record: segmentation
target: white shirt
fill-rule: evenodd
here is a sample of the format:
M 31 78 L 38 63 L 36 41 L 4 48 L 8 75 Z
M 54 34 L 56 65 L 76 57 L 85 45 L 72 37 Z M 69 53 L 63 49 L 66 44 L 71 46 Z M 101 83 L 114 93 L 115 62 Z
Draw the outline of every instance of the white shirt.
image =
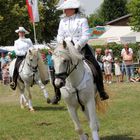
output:
M 88 23 L 86 18 L 80 16 L 80 14 L 76 14 L 74 15 L 69 17 L 65 17 L 61 19 L 59 26 L 57 38 L 58 43 L 62 43 L 63 40 L 67 41 L 71 41 L 71 40 L 73 41 L 75 45 L 79 45 L 81 48 L 84 47 L 87 42 L 88 41 L 90 36 Z
M 17 56 L 24 56 L 27 52 L 29 48 L 33 47 L 32 41 L 28 38 L 20 38 L 16 40 L 14 44 L 14 46 L 15 52 Z
M 103 62 L 104 66 L 110 66 L 112 61 L 112 56 L 108 54 L 109 55 L 105 56 L 107 55 L 103 56 Z

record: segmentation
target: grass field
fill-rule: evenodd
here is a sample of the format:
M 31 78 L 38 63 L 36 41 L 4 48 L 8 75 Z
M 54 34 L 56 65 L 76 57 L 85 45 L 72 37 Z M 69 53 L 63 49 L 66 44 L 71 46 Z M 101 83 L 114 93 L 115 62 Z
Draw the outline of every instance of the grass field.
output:
M 22 110 L 19 105 L 18 97 L 18 93 L 11 91 L 9 87 L 0 85 L 0 140 L 78 140 L 78 137 L 74 130 L 74 125 L 70 118 L 63 100 L 62 99 L 59 105 L 49 105 L 46 103 L 44 98 L 40 91 L 36 86 L 32 88 L 33 102 L 34 107 L 36 110 L 34 113 L 30 112 L 26 109 Z M 109 101 L 109 105 L 107 113 L 103 115 L 99 115 L 100 127 L 100 132 L 99 132 L 101 140 L 140 140 L 140 83 L 123 83 L 117 84 L 115 83 L 108 86 L 107 87 L 111 94 L 110 100 Z M 84 129 L 89 135 L 91 138 L 90 130 L 87 122 L 83 114 L 79 112 L 81 122 Z M 51 97 L 53 96 L 53 92 L 52 88 L 49 84 L 47 87 Z

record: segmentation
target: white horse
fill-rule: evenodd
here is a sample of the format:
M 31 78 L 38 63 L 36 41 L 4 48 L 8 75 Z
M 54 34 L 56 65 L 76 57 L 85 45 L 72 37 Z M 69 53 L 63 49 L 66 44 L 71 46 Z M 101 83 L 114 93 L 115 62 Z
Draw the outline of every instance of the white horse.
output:
M 92 74 L 92 73 L 88 65 L 82 60 L 82 56 L 74 47 L 70 42 L 66 44 L 64 41 L 63 44 L 58 44 L 57 48 L 54 50 L 52 58 L 54 63 L 55 73 L 55 85 L 60 88 L 62 96 L 63 97 L 66 104 L 71 117 L 74 123 L 76 132 L 79 134 L 80 140 L 87 140 L 88 138 L 86 134 L 84 132 L 82 128 L 77 114 L 77 110 L 80 105 L 82 109 L 89 122 L 92 133 L 92 138 L 95 140 L 99 140 L 98 129 L 99 131 L 98 119 L 97 121 L 95 102 L 95 95 L 97 91 Z
M 29 107 L 30 112 L 31 111 L 34 111 L 34 109 L 32 105 L 32 101 L 31 100 L 32 98 L 30 90 L 30 87 L 36 84 L 40 87 L 44 94 L 45 98 L 46 98 L 48 103 L 49 103 L 49 96 L 47 91 L 46 90 L 44 85 L 41 80 L 39 71 L 38 70 L 38 63 L 41 58 L 39 51 L 35 49 L 31 49 L 30 51 L 29 49 L 25 58 L 21 63 L 19 69 L 19 76 L 17 82 L 17 88 L 19 89 L 20 93 L 20 102 L 21 108 L 24 108 L 25 106 Z M 13 75 L 13 74 L 15 63 L 16 60 L 14 59 L 10 64 L 9 69 L 10 77 L 14 76 Z M 28 98 L 24 95 L 26 89 L 28 97 Z

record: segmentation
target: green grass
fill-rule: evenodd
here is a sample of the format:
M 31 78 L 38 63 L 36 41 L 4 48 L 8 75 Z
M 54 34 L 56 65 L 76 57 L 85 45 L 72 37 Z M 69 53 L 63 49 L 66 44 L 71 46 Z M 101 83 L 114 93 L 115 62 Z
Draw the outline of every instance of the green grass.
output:
M 0 140 L 78 140 L 78 137 L 74 130 L 74 126 L 72 121 L 68 113 L 66 107 L 62 99 L 59 105 L 48 105 L 39 89 L 35 86 L 32 90 L 33 100 L 33 105 L 36 111 L 34 112 L 30 112 L 26 109 L 22 110 L 19 105 L 18 97 L 18 93 L 11 91 L 9 87 L 0 85 Z M 140 140 L 140 83 L 127 83 L 115 84 L 115 83 L 108 86 L 107 87 L 111 94 L 110 96 L 109 105 L 107 113 L 103 115 L 99 115 L 100 126 L 100 130 L 99 135 L 100 133 L 101 140 Z M 83 114 L 79 112 L 81 122 L 84 129 L 89 135 L 91 138 L 90 130 L 87 122 Z M 51 97 L 53 96 L 53 92 L 52 88 L 49 84 L 47 87 Z

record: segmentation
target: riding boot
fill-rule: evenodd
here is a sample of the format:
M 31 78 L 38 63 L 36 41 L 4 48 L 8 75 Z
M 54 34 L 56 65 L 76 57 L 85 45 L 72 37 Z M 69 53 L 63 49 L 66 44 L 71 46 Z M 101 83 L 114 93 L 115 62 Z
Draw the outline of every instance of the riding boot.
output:
M 17 85 L 17 79 L 19 75 L 18 71 L 20 64 L 25 57 L 26 56 L 17 56 L 15 64 L 14 72 L 13 73 L 12 82 L 10 84 L 11 89 L 15 90 Z
M 53 85 L 55 93 L 55 96 L 52 98 L 51 103 L 54 104 L 58 104 L 58 103 L 61 99 L 61 94 L 60 89 L 55 86 L 54 81 L 53 79 Z
M 93 67 L 94 67 L 96 72 L 95 73 L 97 74 L 93 74 L 93 76 L 95 80 L 96 86 L 97 84 L 97 89 L 99 93 L 101 100 L 105 100 L 110 98 L 109 97 L 107 93 L 105 91 L 103 83 L 103 77 L 101 69 L 93 54 L 93 53 L 90 47 L 86 44 L 86 45 L 81 51 L 85 58 L 86 59 L 92 63 Z
M 18 72 L 16 67 L 15 67 L 13 75 L 12 82 L 10 84 L 11 89 L 15 90 L 17 85 Z

